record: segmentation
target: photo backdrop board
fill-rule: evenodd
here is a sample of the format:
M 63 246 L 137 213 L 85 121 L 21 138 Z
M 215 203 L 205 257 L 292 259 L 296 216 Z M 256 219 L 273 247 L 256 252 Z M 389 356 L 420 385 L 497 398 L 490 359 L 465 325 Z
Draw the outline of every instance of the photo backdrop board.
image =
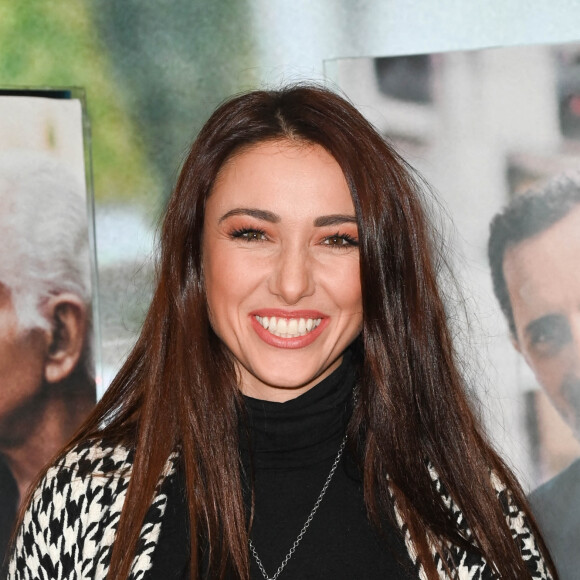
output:
M 560 173 L 580 170 L 580 45 L 566 45 L 521 47 L 380 58 L 337 59 L 325 62 L 328 76 L 429 183 L 444 208 L 438 210 L 449 245 L 453 269 L 467 313 L 458 347 L 467 363 L 467 371 L 478 393 L 492 436 L 522 478 L 524 486 L 531 489 L 556 474 L 580 454 L 580 447 L 571 430 L 548 403 L 533 374 L 513 346 L 506 322 L 494 295 L 487 255 L 490 220 L 514 197 Z M 580 256 L 575 266 L 580 277 Z
M 88 123 L 83 111 L 83 92 L 78 89 L 8 89 L 0 90 L 0 299 L 0 498 L 0 564 L 3 557 L 18 508 L 28 488 L 44 465 L 70 438 L 81 422 L 94 406 L 100 378 L 99 368 L 98 313 L 92 298 L 96 287 L 96 272 L 88 130 Z

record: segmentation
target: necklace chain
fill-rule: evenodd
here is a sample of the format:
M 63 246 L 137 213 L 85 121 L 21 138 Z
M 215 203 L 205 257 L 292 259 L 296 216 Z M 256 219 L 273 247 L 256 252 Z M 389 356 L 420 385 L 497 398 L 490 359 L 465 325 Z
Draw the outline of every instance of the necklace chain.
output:
M 292 557 L 310 525 L 324 497 L 342 456 L 347 440 L 346 434 L 342 441 L 335 459 L 321 491 L 310 513 L 298 535 L 294 541 L 291 547 L 273 576 L 269 577 L 251 539 L 249 539 L 249 548 L 265 580 L 276 580 L 279 576 Z

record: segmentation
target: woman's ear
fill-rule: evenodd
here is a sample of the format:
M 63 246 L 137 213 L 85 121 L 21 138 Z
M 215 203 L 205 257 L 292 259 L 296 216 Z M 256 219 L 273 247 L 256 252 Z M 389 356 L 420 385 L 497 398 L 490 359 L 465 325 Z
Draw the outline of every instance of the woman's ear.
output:
M 87 312 L 85 304 L 77 295 L 70 293 L 63 293 L 50 298 L 43 308 L 43 312 L 51 324 L 51 332 L 45 366 L 45 380 L 49 383 L 58 383 L 68 377 L 76 367 L 82 355 L 87 327 Z

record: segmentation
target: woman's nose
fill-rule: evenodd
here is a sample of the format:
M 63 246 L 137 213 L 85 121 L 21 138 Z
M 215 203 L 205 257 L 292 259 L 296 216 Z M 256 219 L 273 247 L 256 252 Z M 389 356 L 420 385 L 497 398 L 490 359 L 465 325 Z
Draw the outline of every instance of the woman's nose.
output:
M 306 249 L 298 247 L 291 248 L 282 248 L 276 258 L 276 262 L 270 280 L 270 291 L 281 298 L 286 304 L 291 305 L 298 303 L 302 298 L 313 294 L 314 290 L 314 284 L 311 260 Z

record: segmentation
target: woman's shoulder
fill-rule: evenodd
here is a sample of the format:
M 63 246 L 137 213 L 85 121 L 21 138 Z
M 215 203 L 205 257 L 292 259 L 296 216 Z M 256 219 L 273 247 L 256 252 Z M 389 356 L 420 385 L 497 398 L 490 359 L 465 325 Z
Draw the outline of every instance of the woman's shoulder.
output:
M 34 492 L 20 525 L 9 564 L 9 576 L 12 580 L 103 579 L 107 575 L 111 551 L 132 472 L 134 450 L 129 446 L 113 442 L 103 438 L 79 443 L 64 454 L 49 468 Z M 179 454 L 175 452 L 170 455 L 160 479 L 160 483 L 142 527 L 138 551 L 133 562 L 132 574 L 139 578 L 151 565 L 151 559 L 158 539 L 168 498 L 161 484 L 175 472 Z
M 132 448 L 100 439 L 79 443 L 64 454 L 49 468 L 33 493 L 17 534 L 9 569 L 10 578 L 26 579 L 39 578 L 84 578 L 84 575 L 77 576 L 80 568 L 86 567 L 91 569 L 93 578 L 104 577 L 103 572 L 107 567 L 108 556 L 130 479 L 133 456 Z
M 58 459 L 46 472 L 45 480 L 51 481 L 55 479 L 57 484 L 61 482 L 94 479 L 126 478 L 130 477 L 133 461 L 134 452 L 133 448 L 125 444 L 113 442 L 103 438 L 84 441 L 74 446 Z
M 41 504 L 50 491 L 53 501 L 61 494 L 67 497 L 77 497 L 83 490 L 104 488 L 114 485 L 118 494 L 128 486 L 132 469 L 134 451 L 131 448 L 122 444 L 109 442 L 104 439 L 96 439 L 79 443 L 65 453 L 50 466 L 34 492 L 30 506 Z M 64 507 L 64 503 L 56 503 L 57 506 Z
M 519 547 L 521 555 L 527 566 L 532 578 L 536 580 L 550 580 L 552 576 L 546 564 L 541 550 L 524 510 L 517 504 L 509 487 L 494 471 L 490 469 L 489 476 L 489 484 L 503 510 L 506 521 L 513 539 Z M 436 491 L 461 535 L 476 548 L 476 550 L 447 544 L 448 555 L 457 567 L 459 578 L 469 578 L 475 580 L 484 580 L 496 577 L 492 568 L 481 555 L 474 541 L 472 531 L 461 509 L 446 488 L 439 475 L 433 465 L 429 464 L 429 474 Z M 439 555 L 434 553 L 436 564 L 441 577 L 445 577 L 445 566 Z

